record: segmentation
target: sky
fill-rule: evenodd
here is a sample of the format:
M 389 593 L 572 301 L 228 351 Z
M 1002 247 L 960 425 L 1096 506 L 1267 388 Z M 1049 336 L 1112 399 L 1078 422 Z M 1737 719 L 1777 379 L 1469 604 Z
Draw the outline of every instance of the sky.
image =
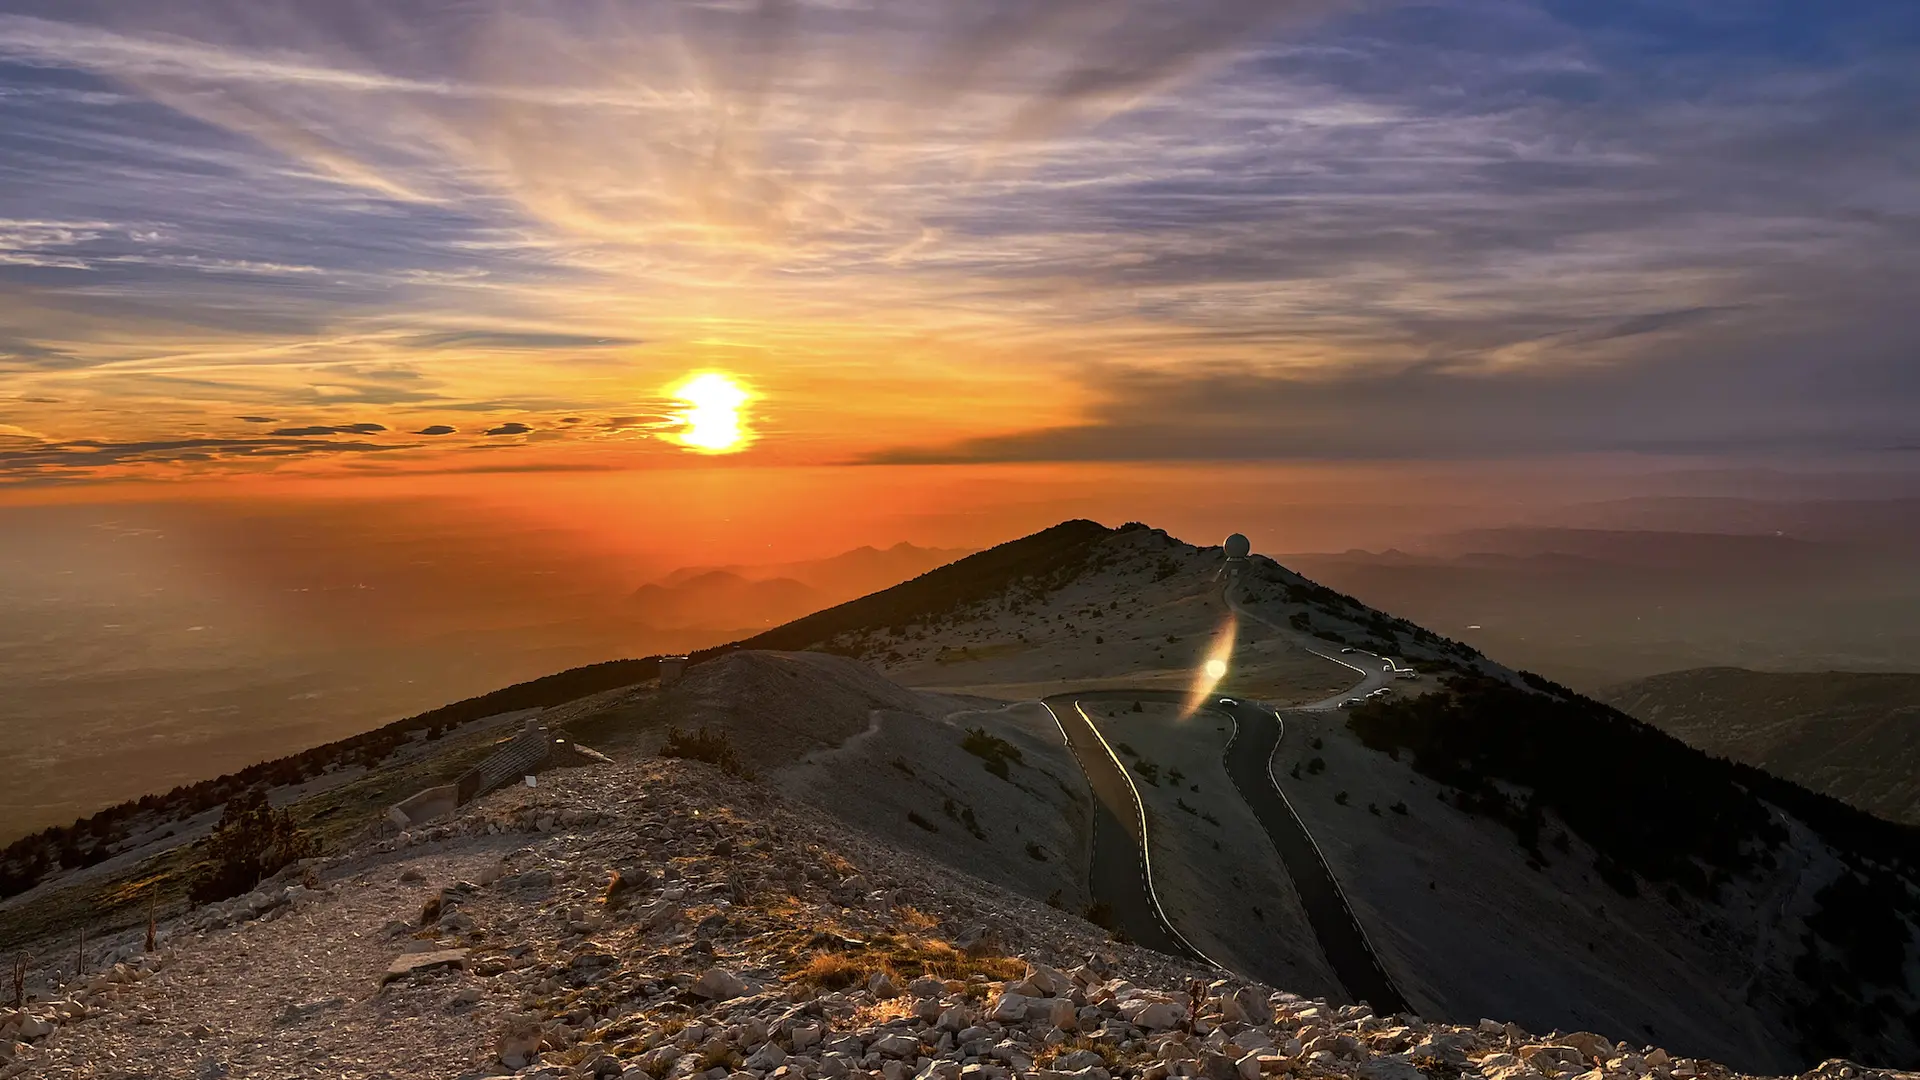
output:
M 1904 468 L 1920 457 L 1920 109 L 1920 7 L 1909 0 L 1182 0 L 710 0 L 0 0 L 0 499 L 141 485 L 712 468 L 673 390 L 700 372 L 723 372 L 749 394 L 728 464 L 782 468 L 1531 460 L 1596 454 L 1794 460 L 1843 454 Z

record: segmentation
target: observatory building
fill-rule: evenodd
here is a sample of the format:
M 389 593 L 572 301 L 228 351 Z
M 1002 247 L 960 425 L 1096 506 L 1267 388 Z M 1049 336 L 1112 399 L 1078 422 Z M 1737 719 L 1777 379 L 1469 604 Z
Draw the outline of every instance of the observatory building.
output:
M 1229 578 L 1234 578 L 1244 566 L 1250 552 L 1250 542 L 1245 535 L 1237 532 L 1228 536 L 1223 545 L 1227 560 L 1221 572 Z

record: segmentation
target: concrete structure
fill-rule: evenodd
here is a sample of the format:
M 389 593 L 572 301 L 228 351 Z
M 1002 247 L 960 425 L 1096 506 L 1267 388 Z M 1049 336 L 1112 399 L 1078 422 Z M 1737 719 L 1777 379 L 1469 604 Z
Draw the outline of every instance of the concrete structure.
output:
M 386 814 L 395 826 L 403 829 L 451 813 L 458 805 L 457 789 L 456 785 L 440 785 L 422 791 L 390 808 Z
M 684 673 L 689 657 L 682 655 L 661 656 L 658 665 L 658 677 L 659 685 L 664 688 L 677 683 Z
M 444 815 L 492 790 L 513 783 L 549 767 L 611 762 L 606 756 L 562 738 L 554 738 L 538 719 L 529 719 L 520 733 L 497 747 L 492 754 L 460 776 L 454 783 L 426 789 L 391 807 L 387 816 L 398 828 L 407 828 Z

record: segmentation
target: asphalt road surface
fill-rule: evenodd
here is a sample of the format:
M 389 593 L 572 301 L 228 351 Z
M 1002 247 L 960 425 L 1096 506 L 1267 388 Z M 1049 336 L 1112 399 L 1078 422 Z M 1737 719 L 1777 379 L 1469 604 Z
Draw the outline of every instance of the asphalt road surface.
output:
M 1169 954 L 1212 962 L 1180 937 L 1167 922 L 1152 891 L 1141 803 L 1124 773 L 1095 729 L 1078 707 L 1076 696 L 1067 695 L 1046 699 L 1043 703 L 1054 717 L 1093 792 L 1093 834 L 1090 891 L 1094 901 L 1108 907 L 1111 926 L 1136 944 Z
M 1285 728 L 1276 712 L 1253 702 L 1221 707 L 1235 718 L 1236 728 L 1224 758 L 1229 777 L 1261 823 L 1286 866 L 1324 955 L 1350 996 L 1371 1005 L 1378 1014 L 1387 1015 L 1408 1011 L 1408 1004 L 1389 978 L 1314 842 L 1288 802 L 1273 775 L 1271 763 Z
M 1270 767 L 1285 728 L 1278 714 L 1264 705 L 1243 700 L 1234 706 L 1215 705 L 1234 719 L 1236 729 L 1222 762 L 1241 796 L 1265 829 L 1295 886 L 1322 951 L 1347 994 L 1387 1016 L 1410 1008 L 1387 974 L 1313 840 L 1288 803 Z M 1061 695 L 1045 700 L 1096 795 L 1091 894 L 1112 911 L 1114 925 L 1135 941 L 1158 950 L 1213 962 L 1190 945 L 1166 919 L 1153 893 L 1144 820 L 1137 794 L 1079 704 L 1099 700 L 1149 700 L 1184 702 L 1187 696 L 1176 691 L 1117 689 Z M 1361 652 L 1349 660 L 1326 656 L 1362 675 L 1359 686 L 1304 708 L 1333 709 L 1340 700 L 1386 682 L 1385 661 Z

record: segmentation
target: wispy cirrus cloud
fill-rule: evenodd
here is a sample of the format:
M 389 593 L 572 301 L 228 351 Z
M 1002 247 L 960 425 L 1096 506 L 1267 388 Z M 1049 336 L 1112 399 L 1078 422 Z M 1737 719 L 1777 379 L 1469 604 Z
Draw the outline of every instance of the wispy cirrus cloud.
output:
M 1880 439 L 1920 406 L 1887 370 L 1920 261 L 1912 147 L 1920 19 L 1909 7 L 1851 0 L 1809 9 L 1469 0 L 1424 4 L 1148 2 L 652 5 L 222 2 L 147 5 L 21 0 L 0 18 L 0 136 L 0 365 L 35 380 L 20 393 L 124 408 L 130 435 L 151 412 L 366 405 L 418 409 L 407 425 L 512 407 L 629 416 L 678 371 L 716 364 L 748 373 L 781 416 L 764 448 L 820 458 L 1135 454 L 1100 431 L 1146 424 L 1161 455 L 1186 456 L 1224 430 L 1209 394 L 1364 416 L 1367 402 L 1437 400 L 1462 422 L 1409 424 L 1404 453 L 1523 452 L 1667 441 L 1668 387 L 1716 370 L 1728 393 L 1691 397 L 1705 443 L 1735 447 L 1870 429 Z M 1344 430 L 1297 417 L 1316 437 L 1236 439 L 1236 454 L 1344 453 Z M 1597 399 L 1615 422 L 1586 422 Z

